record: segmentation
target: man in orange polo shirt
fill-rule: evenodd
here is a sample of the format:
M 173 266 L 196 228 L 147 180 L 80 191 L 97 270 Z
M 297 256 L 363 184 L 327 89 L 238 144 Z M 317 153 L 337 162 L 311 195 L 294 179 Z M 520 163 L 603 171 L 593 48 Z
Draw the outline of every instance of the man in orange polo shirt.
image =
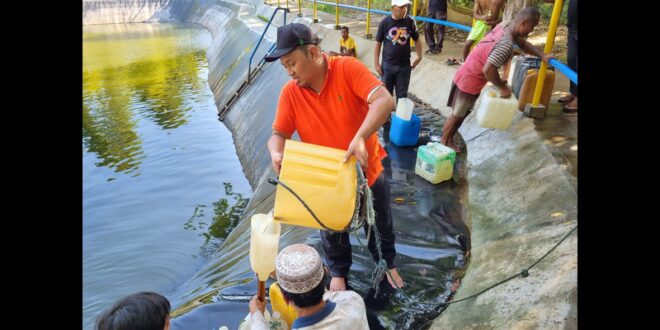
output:
M 344 161 L 354 155 L 365 172 L 370 187 L 373 193 L 377 227 L 381 237 L 381 251 L 392 276 L 387 278 L 392 287 L 402 286 L 403 282 L 394 265 L 395 249 L 390 205 L 389 184 L 383 172 L 381 161 L 387 154 L 378 141 L 376 132 L 388 119 L 395 106 L 392 96 L 378 79 L 358 60 L 352 57 L 333 57 L 321 52 L 318 40 L 307 26 L 295 22 L 277 29 L 277 47 L 265 60 L 269 62 L 279 59 L 282 65 L 292 79 L 281 90 L 277 112 L 272 126 L 273 132 L 267 144 L 275 172 L 279 174 L 285 142 L 296 130 L 303 142 L 347 150 Z M 321 230 L 322 245 L 326 256 L 325 261 L 331 276 L 330 291 L 346 290 L 346 279 L 352 262 L 351 247 L 347 233 L 333 233 Z M 374 260 L 378 258 L 375 239 L 372 235 L 368 246 Z

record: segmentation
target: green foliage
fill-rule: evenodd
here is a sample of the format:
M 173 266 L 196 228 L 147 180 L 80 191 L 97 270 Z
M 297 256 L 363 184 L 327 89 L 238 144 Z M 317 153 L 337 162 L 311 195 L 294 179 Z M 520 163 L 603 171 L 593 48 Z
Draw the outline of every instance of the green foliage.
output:
M 328 13 L 335 14 L 335 6 L 331 5 L 321 4 L 317 4 L 317 10 L 320 11 Z M 341 8 L 340 9 L 341 11 Z
M 541 13 L 541 18 L 549 20 L 551 17 L 554 5 L 552 4 L 547 3 L 543 3 L 538 6 L 538 8 Z M 567 23 L 567 10 L 568 6 L 567 1 L 565 1 L 561 12 L 559 24 L 562 25 L 566 25 Z
M 450 0 L 450 3 L 455 6 L 460 7 L 468 8 L 472 9 L 474 6 L 474 0 Z
M 371 8 L 381 10 L 390 11 L 391 7 L 391 0 L 371 0 Z M 367 0 L 358 0 L 352 1 L 340 0 L 339 4 L 349 5 L 358 7 L 367 8 Z M 335 6 L 317 3 L 317 10 L 320 11 L 332 14 L 335 14 Z M 344 12 L 348 11 L 355 12 L 359 12 L 356 11 L 340 7 L 340 15 Z M 312 3 L 306 2 L 302 3 L 306 7 L 313 7 Z M 424 0 L 418 0 L 418 6 L 424 2 Z M 331 0 L 325 0 L 328 2 L 334 2 Z

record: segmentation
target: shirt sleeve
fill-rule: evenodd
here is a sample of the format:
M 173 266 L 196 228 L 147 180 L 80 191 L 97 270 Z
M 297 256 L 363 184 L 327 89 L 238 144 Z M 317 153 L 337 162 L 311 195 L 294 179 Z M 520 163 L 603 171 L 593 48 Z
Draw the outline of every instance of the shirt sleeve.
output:
M 419 34 L 415 20 L 410 17 L 411 32 L 410 35 L 413 40 L 417 41 L 419 38 Z
M 382 20 L 379 25 L 378 28 L 375 40 L 378 42 L 383 42 L 385 38 L 385 23 L 387 20 L 387 18 L 386 18 Z
M 261 312 L 261 311 L 258 310 L 251 314 L 250 319 L 250 330 L 269 330 L 269 326 L 265 318 Z
M 490 63 L 497 68 L 502 67 L 508 60 L 512 56 L 513 46 L 512 41 L 510 37 L 504 37 L 498 41 L 491 51 L 487 59 L 488 63 Z
M 272 125 L 272 129 L 276 131 L 291 135 L 295 132 L 295 119 L 293 107 L 292 92 L 291 90 L 293 81 L 289 81 L 282 89 L 278 102 L 278 106 L 273 124 Z

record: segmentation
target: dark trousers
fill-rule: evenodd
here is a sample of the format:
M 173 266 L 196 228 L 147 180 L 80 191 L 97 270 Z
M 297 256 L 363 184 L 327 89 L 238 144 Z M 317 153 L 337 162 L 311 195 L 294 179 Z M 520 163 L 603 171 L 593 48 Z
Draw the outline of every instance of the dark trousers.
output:
M 426 22 L 425 25 L 425 37 L 429 50 L 441 50 L 443 46 L 443 42 L 446 26 L 441 24 L 437 24 Z M 435 10 L 429 11 L 427 17 L 447 21 L 447 11 L 440 11 Z M 436 35 L 433 28 L 437 26 L 437 43 L 436 40 Z
M 383 62 L 381 68 L 382 66 L 383 76 L 380 78 L 385 85 L 389 93 L 393 95 L 394 90 L 396 90 L 396 95 L 397 99 L 407 97 L 407 94 L 410 80 L 411 72 L 411 65 L 403 66 L 399 66 L 386 63 L 388 62 Z
M 371 188 L 374 199 L 374 208 L 376 215 L 375 221 L 380 235 L 382 256 L 386 262 L 389 269 L 395 268 L 394 259 L 396 255 L 395 246 L 395 237 L 393 231 L 393 225 L 390 206 L 390 198 L 389 183 L 383 171 Z M 320 233 L 323 249 L 325 253 L 324 261 L 330 271 L 331 277 L 347 277 L 352 263 L 352 253 L 348 233 L 332 233 L 322 229 Z M 378 260 L 378 254 L 375 241 L 374 231 L 372 231 L 368 244 L 369 251 L 370 251 L 374 260 Z M 368 227 L 365 222 L 364 230 L 366 234 Z
M 567 63 L 568 67 L 577 73 L 578 65 L 577 59 L 578 57 L 578 44 L 577 29 L 569 29 L 568 37 L 567 58 Z M 571 81 L 570 84 L 570 94 L 577 96 L 578 94 L 578 86 Z

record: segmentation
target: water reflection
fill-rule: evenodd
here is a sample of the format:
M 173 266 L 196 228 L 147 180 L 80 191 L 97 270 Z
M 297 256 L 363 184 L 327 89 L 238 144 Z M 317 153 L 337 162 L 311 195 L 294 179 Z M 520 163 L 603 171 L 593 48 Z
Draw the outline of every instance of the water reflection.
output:
M 166 26 L 159 29 L 140 27 L 128 24 L 121 28 L 106 26 L 86 28 L 83 40 L 83 145 L 88 151 L 96 154 L 99 160 L 95 165 L 109 167 L 115 171 L 137 176 L 141 160 L 145 157 L 141 138 L 137 132 L 137 126 L 149 124 L 140 122 L 143 118 L 155 124 L 162 130 L 173 129 L 186 124 L 193 105 L 208 97 L 199 91 L 206 88 L 204 78 L 200 76 L 200 68 L 207 67 L 204 49 L 191 47 L 172 33 L 173 27 Z M 127 64 L 126 57 L 134 60 Z M 129 38 L 124 38 L 123 33 L 128 33 Z
M 250 199 L 245 197 L 240 193 L 233 192 L 232 184 L 228 182 L 223 182 L 224 190 L 226 198 L 222 198 L 212 204 L 213 210 L 213 217 L 210 225 L 205 221 L 206 217 L 204 212 L 207 207 L 206 205 L 197 205 L 190 219 L 185 223 L 184 228 L 188 230 L 207 230 L 199 234 L 205 238 L 202 249 L 208 257 L 217 250 L 224 241 L 224 240 L 237 225 Z
M 83 230 L 83 329 L 92 329 L 97 315 L 119 298 L 134 292 L 146 290 L 161 292 L 177 307 L 176 291 L 179 285 L 189 279 L 208 260 L 199 252 L 207 237 L 182 227 L 197 205 L 207 214 L 205 232 L 216 218 L 215 209 L 223 210 L 222 198 L 226 199 L 225 212 L 218 212 L 217 223 L 226 223 L 225 232 L 234 226 L 233 216 L 241 210 L 251 191 L 236 154 L 231 133 L 217 119 L 217 109 L 207 83 L 208 67 L 204 50 L 211 44 L 212 34 L 201 27 L 182 24 L 127 24 L 129 25 L 84 26 L 83 46 Z M 223 182 L 230 182 L 231 186 L 223 187 Z M 209 242 L 216 240 L 211 234 Z

